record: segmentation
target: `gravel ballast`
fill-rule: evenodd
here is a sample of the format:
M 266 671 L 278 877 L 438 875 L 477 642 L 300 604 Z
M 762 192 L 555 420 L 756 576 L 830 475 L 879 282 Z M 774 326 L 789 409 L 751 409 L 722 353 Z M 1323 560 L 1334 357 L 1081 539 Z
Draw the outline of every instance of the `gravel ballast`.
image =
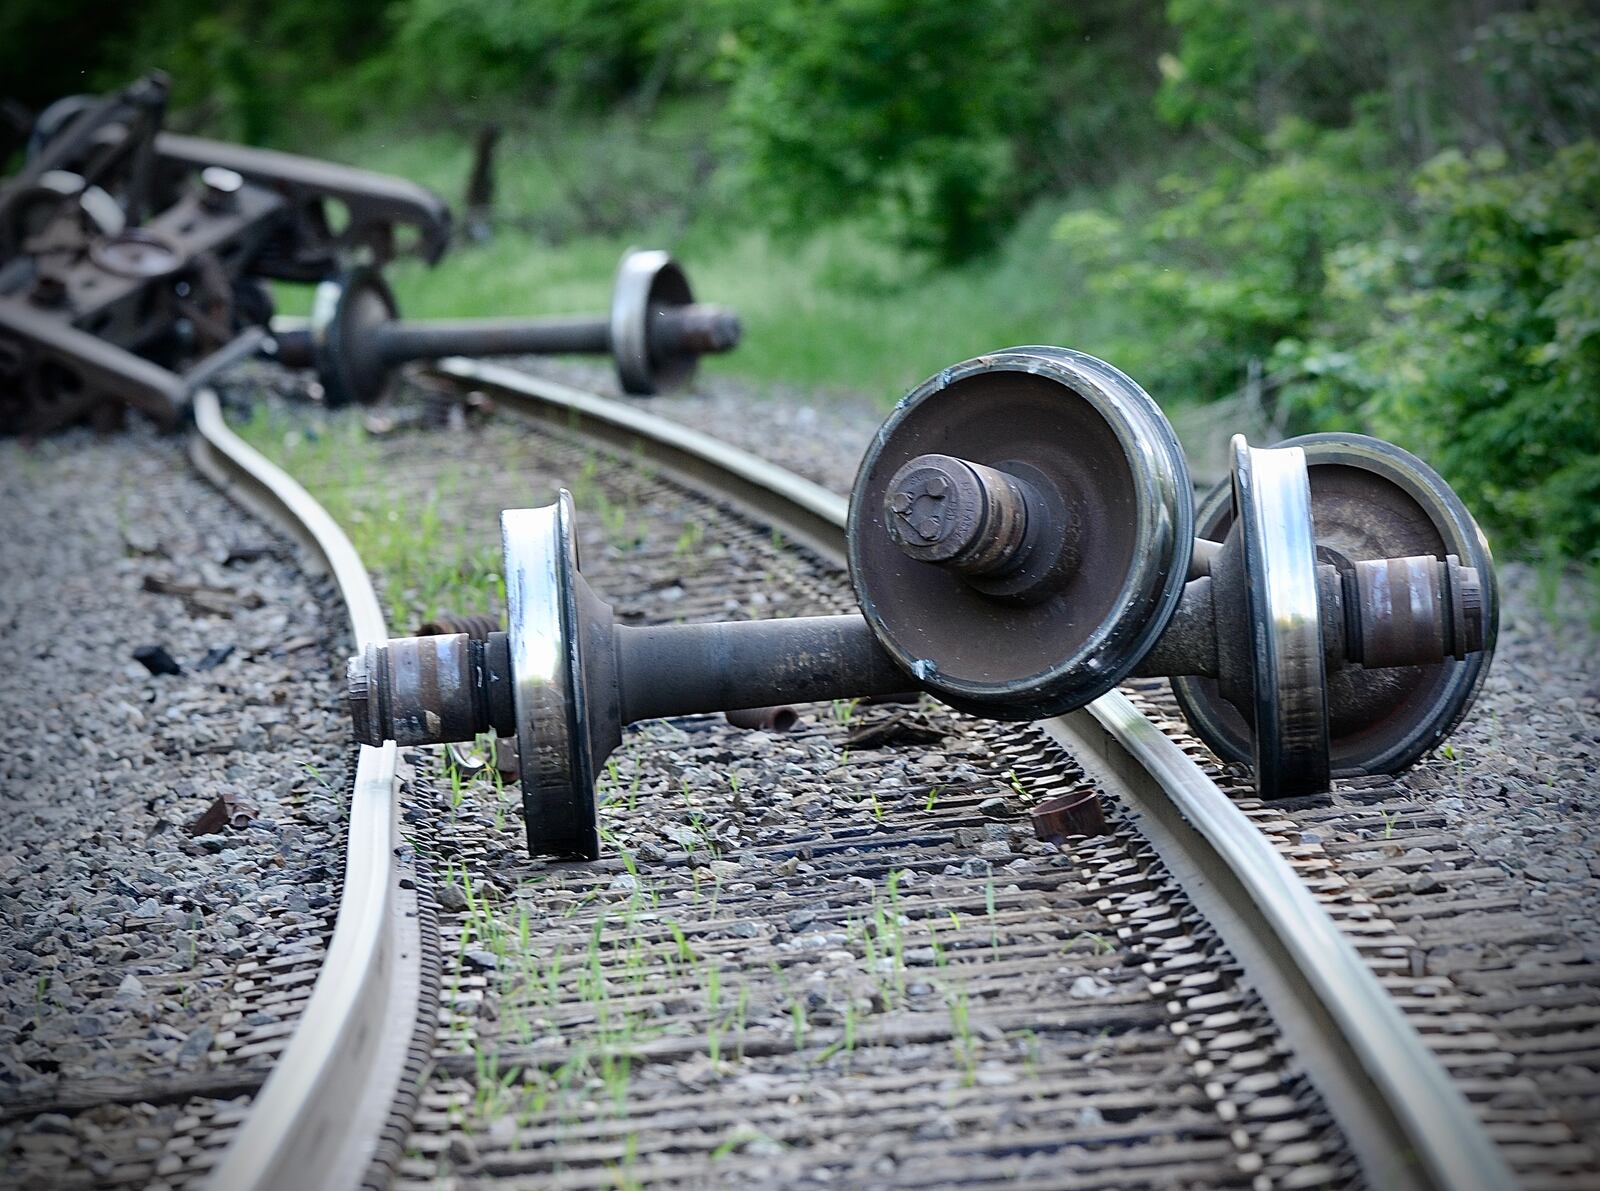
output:
M 113 439 L 75 431 L 33 446 L 0 440 L 0 634 L 7 646 L 0 712 L 9 730 L 0 768 L 9 839 L 0 867 L 0 1037 L 0 1182 L 8 1186 L 185 1185 L 207 1168 L 290 1033 L 322 954 L 338 899 L 350 745 L 338 704 L 337 665 L 346 650 L 343 617 L 330 586 L 302 576 L 287 545 L 196 476 L 177 441 L 138 427 Z

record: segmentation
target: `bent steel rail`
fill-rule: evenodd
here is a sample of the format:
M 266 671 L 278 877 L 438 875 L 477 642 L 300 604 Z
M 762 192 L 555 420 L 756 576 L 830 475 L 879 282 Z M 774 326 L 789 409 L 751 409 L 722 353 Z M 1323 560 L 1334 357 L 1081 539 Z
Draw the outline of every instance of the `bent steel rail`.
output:
M 453 356 L 437 362 L 432 371 L 450 379 L 493 389 L 505 405 L 524 418 L 560 427 L 603 441 L 625 453 L 637 453 L 668 475 L 690 486 L 708 487 L 755 518 L 779 530 L 841 568 L 845 566 L 843 528 L 848 507 L 846 498 L 754 455 L 684 425 L 593 394 L 506 367 Z
M 363 1181 L 394 1102 L 413 1028 L 421 972 L 415 912 L 407 913 L 399 890 L 398 831 L 395 796 L 396 745 L 360 748 L 351 796 L 344 882 L 334 932 L 319 976 L 293 1035 L 207 1184 L 219 1191 L 253 1191 L 270 1188 L 349 1188 Z M 191 458 L 200 471 L 251 512 L 286 532 L 302 546 L 307 564 L 330 574 L 347 609 L 355 648 L 387 639 L 388 633 L 375 591 L 355 547 L 330 515 L 298 483 L 227 428 L 215 392 L 203 389 L 195 398 Z
M 1515 1185 L 1515 1177 L 1470 1104 L 1324 908 L 1226 793 L 1118 690 L 1041 726 L 1121 797 L 1168 866 L 1241 964 L 1351 1145 L 1370 1184 L 1387 1188 L 1494 1189 Z M 843 560 L 847 500 L 743 450 L 631 406 L 504 367 L 454 357 L 439 362 L 434 372 L 459 383 L 490 389 L 501 405 L 526 418 L 573 429 L 712 487 L 833 561 Z

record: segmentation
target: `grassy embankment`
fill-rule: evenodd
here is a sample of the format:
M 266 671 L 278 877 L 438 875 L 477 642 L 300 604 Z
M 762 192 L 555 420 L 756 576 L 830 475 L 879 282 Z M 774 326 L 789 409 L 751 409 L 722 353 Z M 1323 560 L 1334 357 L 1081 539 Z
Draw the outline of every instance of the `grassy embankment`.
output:
M 400 261 L 389 272 L 405 313 L 418 317 L 457 317 L 604 311 L 616 261 L 627 246 L 668 247 L 685 263 L 698 296 L 739 310 L 746 338 L 734 354 L 706 361 L 707 372 L 764 384 L 853 392 L 887 405 L 939 368 L 990 349 L 1029 342 L 1063 343 L 1109 358 L 1136 376 L 1151 346 L 1117 333 L 1115 312 L 1077 297 L 1067 252 L 1050 235 L 1062 206 L 1043 205 L 1026 217 L 997 256 L 959 269 L 932 269 L 921 259 L 886 246 L 858 227 L 825 223 L 799 239 L 781 239 L 736 215 L 722 175 L 696 142 L 693 108 L 666 114 L 643 131 L 620 119 L 538 135 L 507 133 L 497 154 L 498 210 L 518 220 L 485 245 L 456 245 L 435 269 Z M 468 135 L 370 129 L 318 150 L 338 159 L 416 180 L 441 192 L 458 212 L 472 158 Z M 305 296 L 283 293 L 283 310 L 304 310 Z M 597 222 L 618 230 L 595 232 Z

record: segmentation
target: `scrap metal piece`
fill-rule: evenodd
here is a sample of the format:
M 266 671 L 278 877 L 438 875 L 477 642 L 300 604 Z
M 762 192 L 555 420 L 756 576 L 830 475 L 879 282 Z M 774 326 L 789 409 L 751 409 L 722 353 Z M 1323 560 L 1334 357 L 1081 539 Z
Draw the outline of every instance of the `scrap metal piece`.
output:
M 186 830 L 190 836 L 217 834 L 227 828 L 244 829 L 259 815 L 259 809 L 253 802 L 230 791 L 224 791 L 198 816 L 187 825 Z
M 800 715 L 797 709 L 788 704 L 755 708 L 731 709 L 725 712 L 725 720 L 732 726 L 748 730 L 757 730 L 780 734 L 789 732 L 799 723 Z
M 1093 783 L 1084 782 L 1072 791 L 1047 797 L 1030 809 L 1029 815 L 1037 839 L 1047 842 L 1059 842 L 1073 836 L 1095 837 L 1107 834 L 1108 828 L 1100 801 L 1098 789 Z
M 176 675 L 183 673 L 182 668 L 165 647 L 160 645 L 147 645 L 134 649 L 132 657 L 138 662 L 153 676 Z

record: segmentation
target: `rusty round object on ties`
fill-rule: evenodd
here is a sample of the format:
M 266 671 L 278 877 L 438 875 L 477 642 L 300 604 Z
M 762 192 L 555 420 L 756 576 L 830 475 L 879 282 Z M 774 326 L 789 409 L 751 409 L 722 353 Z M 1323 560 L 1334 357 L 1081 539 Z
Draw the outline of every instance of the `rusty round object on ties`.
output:
M 1095 837 L 1106 834 L 1108 830 L 1097 789 L 1091 784 L 1085 783 L 1072 791 L 1047 797 L 1031 809 L 1030 816 L 1036 837 L 1041 841 L 1054 842 L 1073 836 Z
M 796 708 L 786 705 L 776 705 L 756 708 L 732 709 L 725 712 L 725 719 L 732 726 L 748 730 L 757 730 L 780 734 L 789 732 L 799 723 L 800 715 Z
M 1477 570 L 1477 584 L 1452 614 L 1476 619 L 1461 635 L 1480 649 L 1464 659 L 1448 657 L 1435 664 L 1366 669 L 1352 666 L 1330 671 L 1327 677 L 1330 764 L 1333 777 L 1399 772 L 1436 746 L 1457 726 L 1472 704 L 1492 659 L 1498 623 L 1498 601 L 1492 556 L 1482 532 L 1455 492 L 1432 468 L 1402 448 L 1375 438 L 1352 434 L 1314 434 L 1290 439 L 1279 445 L 1300 447 L 1305 452 L 1316 544 L 1351 562 L 1429 555 L 1444 561 L 1454 554 L 1461 566 Z M 1173 688 L 1188 722 L 1218 755 L 1233 761 L 1249 761 L 1254 751 L 1249 725 L 1209 678 L 1174 678 Z M 1232 521 L 1231 490 L 1224 485 L 1203 500 L 1197 519 L 1200 537 L 1216 540 L 1224 536 Z
M 880 644 L 919 685 L 959 709 L 1000 719 L 1033 719 L 1080 707 L 1118 684 L 1166 627 L 1181 595 L 1193 531 L 1193 503 L 1187 468 L 1175 435 L 1156 404 L 1135 382 L 1103 361 L 1061 347 L 1025 346 L 980 356 L 939 372 L 903 399 L 872 441 L 854 483 L 847 527 L 851 577 L 860 607 Z M 1073 565 L 1050 572 L 1041 588 L 1030 574 L 969 575 L 952 566 L 909 558 L 886 523 L 895 516 L 893 482 L 919 456 L 944 456 L 1010 476 L 1057 503 L 1039 522 L 1056 534 Z M 914 504 L 934 503 L 919 491 Z

